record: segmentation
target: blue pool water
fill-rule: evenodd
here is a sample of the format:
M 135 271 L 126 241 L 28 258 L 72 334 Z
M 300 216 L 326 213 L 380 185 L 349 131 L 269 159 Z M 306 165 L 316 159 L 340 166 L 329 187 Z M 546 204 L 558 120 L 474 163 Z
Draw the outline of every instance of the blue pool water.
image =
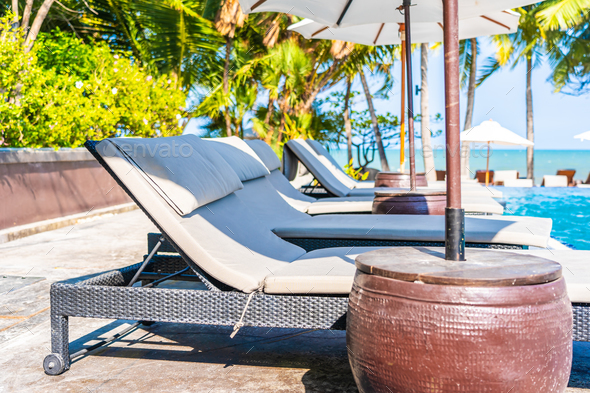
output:
M 514 188 L 498 187 L 503 193 L 506 204 L 505 215 L 530 216 L 551 218 L 553 222 L 552 236 L 563 243 L 569 244 L 580 250 L 590 250 L 590 189 L 584 189 L 572 187 L 568 188 L 545 188 L 541 187 L 525 188 Z

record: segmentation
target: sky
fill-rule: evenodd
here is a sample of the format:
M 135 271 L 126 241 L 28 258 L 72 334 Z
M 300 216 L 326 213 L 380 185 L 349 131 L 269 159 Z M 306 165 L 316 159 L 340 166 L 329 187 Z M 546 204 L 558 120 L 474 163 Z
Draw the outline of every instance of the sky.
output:
M 590 123 L 585 119 L 590 109 L 590 95 L 574 96 L 554 92 L 553 85 L 548 80 L 551 70 L 547 62 L 532 70 L 533 111 L 534 115 L 535 148 L 562 150 L 577 149 L 586 150 L 590 149 L 590 141 L 581 142 L 572 136 L 590 130 Z M 526 66 L 524 62 L 513 69 L 506 67 L 490 77 L 475 91 L 473 125 L 479 125 L 482 121 L 491 119 L 497 121 L 504 127 L 526 138 Z M 428 78 L 431 116 L 440 113 L 444 116 L 444 95 L 443 52 L 441 48 L 430 52 Z M 389 100 L 376 100 L 375 107 L 378 112 L 390 111 L 399 114 L 400 100 L 399 84 L 396 83 Z M 480 68 L 488 57 L 494 54 L 494 49 L 489 39 L 481 38 L 481 53 L 477 62 Z M 420 85 L 420 52 L 418 48 L 413 54 L 413 77 L 414 85 Z M 463 131 L 464 118 L 467 99 L 466 90 L 461 94 L 461 130 Z M 367 105 L 363 95 L 355 98 L 355 109 L 366 109 Z M 397 62 L 392 70 L 397 83 L 400 79 L 401 62 Z M 420 113 L 420 95 L 414 95 L 414 104 L 415 112 Z M 444 134 L 433 139 L 433 146 L 438 145 L 444 146 Z M 371 81 L 372 91 L 377 91 L 380 85 L 376 78 Z M 432 124 L 431 129 L 444 129 L 444 122 Z M 355 88 L 362 92 L 362 87 L 357 80 Z M 501 149 L 511 149 L 507 145 Z M 416 123 L 418 130 L 421 123 Z M 419 139 L 416 146 L 420 146 Z
M 585 119 L 590 109 L 590 94 L 574 96 L 554 92 L 553 86 L 548 79 L 552 70 L 546 62 L 532 70 L 532 83 L 535 139 L 535 149 L 556 150 L 590 150 L 590 141 L 581 142 L 572 136 L 590 130 L 590 123 Z M 504 127 L 526 138 L 526 102 L 525 98 L 526 78 L 526 66 L 523 62 L 514 68 L 505 67 L 487 79 L 475 92 L 473 125 L 479 125 L 482 121 L 491 119 L 497 121 Z M 444 116 L 444 91 L 443 56 L 442 46 L 430 52 L 428 82 L 429 80 L 430 112 L 431 117 L 438 113 Z M 375 99 L 374 103 L 377 111 L 384 113 L 388 111 L 399 115 L 400 99 L 399 82 L 401 70 L 401 62 L 397 61 L 393 68 L 393 72 L 396 83 L 388 100 Z M 480 68 L 488 57 L 493 55 L 494 49 L 488 38 L 480 38 L 480 53 L 477 63 Z M 420 85 L 420 52 L 418 48 L 413 54 L 413 75 L 414 85 Z M 380 81 L 366 72 L 372 92 L 376 92 L 381 86 Z M 362 110 L 366 109 L 367 105 L 363 95 L 357 95 L 354 103 L 355 109 Z M 466 91 L 462 91 L 461 100 L 461 130 L 463 130 L 466 101 Z M 190 132 L 200 133 L 198 129 L 199 121 L 192 120 L 189 126 Z M 444 146 L 444 134 L 432 140 L 434 148 L 438 145 Z M 420 95 L 414 95 L 414 107 L 417 114 L 420 110 Z M 444 130 L 444 121 L 439 123 L 431 123 L 431 130 Z M 353 88 L 362 93 L 360 81 L 356 78 Z M 257 102 L 263 106 L 268 100 L 261 93 Z M 346 86 L 342 83 L 332 88 L 344 91 Z M 524 149 L 520 147 L 502 146 L 502 149 Z M 419 138 L 416 142 L 417 149 L 421 146 Z M 331 90 L 327 90 L 320 97 L 329 94 Z M 421 123 L 416 123 L 418 130 Z

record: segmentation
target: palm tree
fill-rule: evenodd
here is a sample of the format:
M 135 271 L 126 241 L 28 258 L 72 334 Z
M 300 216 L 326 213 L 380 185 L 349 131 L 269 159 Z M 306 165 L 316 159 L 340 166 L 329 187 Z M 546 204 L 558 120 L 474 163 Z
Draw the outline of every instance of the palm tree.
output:
M 431 139 L 431 131 L 429 125 L 429 103 L 428 80 L 428 43 L 422 43 L 421 46 L 421 134 L 423 155 L 426 177 L 428 181 L 436 181 L 436 174 Z
M 229 84 L 230 62 L 233 40 L 235 33 L 236 27 L 242 27 L 247 16 L 242 13 L 238 0 L 225 0 L 219 9 L 215 21 L 215 25 L 219 33 L 225 37 L 225 57 L 223 77 L 223 91 L 225 103 L 225 121 L 227 137 L 232 135 L 231 124 L 229 96 Z
M 478 43 L 476 38 L 460 41 L 460 63 L 462 67 L 461 80 L 462 88 L 467 84 L 467 102 L 465 120 L 463 131 L 471 129 L 472 127 L 475 90 L 477 86 L 476 82 L 477 64 L 477 57 L 479 50 Z M 469 158 L 470 160 L 470 143 L 464 142 L 461 147 L 461 173 L 463 177 L 469 177 L 470 169 Z
M 525 70 L 526 88 L 526 119 L 527 139 L 534 143 L 533 91 L 532 93 L 532 70 L 539 65 L 542 60 L 547 48 L 547 42 L 544 38 L 544 32 L 537 18 L 537 12 L 542 9 L 540 5 L 532 5 L 516 9 L 520 14 L 519 30 L 513 34 L 495 36 L 493 39 L 496 44 L 497 50 L 496 56 L 488 61 L 483 74 L 480 78 L 478 84 L 482 82 L 500 67 L 504 66 L 511 63 L 513 68 L 524 61 L 526 66 Z M 527 149 L 527 179 L 534 179 L 534 147 L 530 146 Z
M 344 101 L 344 120 L 346 136 L 347 144 L 347 162 L 349 162 L 353 159 L 352 150 L 352 126 L 350 108 L 350 103 L 352 83 L 352 79 L 349 75 L 346 78 L 346 91 Z
M 550 43 L 549 56 L 553 70 L 552 79 L 556 91 L 563 91 L 570 94 L 578 95 L 588 92 L 590 83 L 590 56 L 588 56 L 588 43 L 590 39 L 590 0 L 549 0 L 542 4 L 537 16 L 541 26 L 545 31 L 545 35 Z

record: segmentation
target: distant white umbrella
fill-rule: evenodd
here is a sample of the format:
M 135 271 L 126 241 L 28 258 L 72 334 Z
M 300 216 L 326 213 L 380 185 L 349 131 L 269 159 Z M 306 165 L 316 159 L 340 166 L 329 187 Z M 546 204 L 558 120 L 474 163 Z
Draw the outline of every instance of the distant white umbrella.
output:
M 460 134 L 461 141 L 464 142 L 487 143 L 488 147 L 486 170 L 486 187 L 489 183 L 489 155 L 490 144 L 511 145 L 533 146 L 534 143 L 501 126 L 499 123 L 492 120 L 488 120 L 483 122 L 479 125 L 465 131 Z
M 289 26 L 287 30 L 296 31 L 308 39 L 323 39 L 347 41 L 365 45 L 399 45 L 402 40 L 401 27 L 399 23 L 376 23 L 334 28 L 310 19 L 305 19 L 300 22 Z M 475 17 L 459 20 L 459 39 L 462 40 L 476 37 L 515 33 L 518 28 L 520 15 L 512 11 L 497 11 Z M 443 23 L 429 22 L 412 23 L 410 28 L 413 43 L 443 42 Z
M 574 138 L 579 139 L 581 140 L 579 141 L 590 140 L 590 131 L 588 131 L 574 136 Z

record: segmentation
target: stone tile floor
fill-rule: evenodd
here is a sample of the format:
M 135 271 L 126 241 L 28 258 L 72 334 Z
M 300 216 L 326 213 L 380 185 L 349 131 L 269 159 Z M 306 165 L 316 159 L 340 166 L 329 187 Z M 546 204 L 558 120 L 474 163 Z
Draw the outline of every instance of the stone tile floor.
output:
M 139 210 L 127 213 L 94 219 L 69 227 L 36 235 L 0 245 L 0 392 L 134 392 L 138 391 L 199 392 L 357 392 L 348 363 L 344 332 L 243 328 L 234 340 L 228 338 L 232 328 L 162 323 L 138 328 L 108 347 L 76 360 L 68 373 L 55 377 L 45 376 L 41 361 L 50 351 L 49 288 L 52 282 L 137 263 L 146 252 L 146 233 L 156 229 Z M 71 350 L 76 351 L 124 328 L 130 321 L 71 318 L 70 328 Z M 590 343 L 575 342 L 574 347 L 574 363 L 568 393 L 590 392 Z M 14 277 L 26 277 L 20 281 Z

